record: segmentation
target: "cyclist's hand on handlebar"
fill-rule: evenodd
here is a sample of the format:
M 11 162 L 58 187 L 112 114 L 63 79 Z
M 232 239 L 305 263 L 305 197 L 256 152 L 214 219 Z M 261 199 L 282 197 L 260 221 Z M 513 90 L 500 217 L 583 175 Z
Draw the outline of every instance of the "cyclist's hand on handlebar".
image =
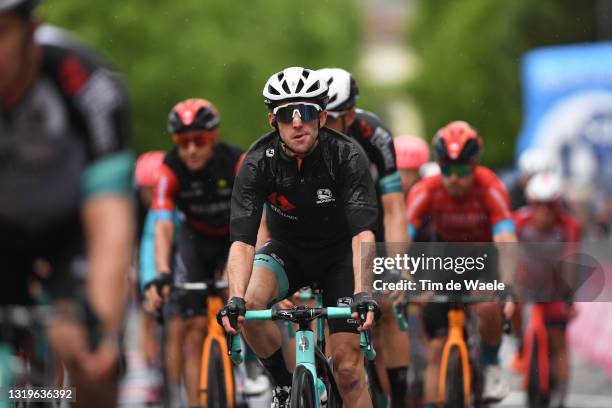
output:
M 361 331 L 368 330 L 374 325 L 375 320 L 379 319 L 381 314 L 380 309 L 376 301 L 372 297 L 371 295 L 365 292 L 360 292 L 355 294 L 354 295 L 354 304 L 355 310 L 352 315 L 353 318 L 361 323 L 357 330 Z M 365 315 L 365 322 L 363 318 Z
M 170 273 L 159 273 L 154 279 L 145 285 L 144 292 L 147 299 L 150 307 L 154 309 L 158 309 L 162 306 L 164 297 L 168 296 L 170 291 L 171 279 L 172 279 Z
M 246 307 L 245 300 L 239 297 L 232 297 L 217 315 L 217 322 L 222 325 L 226 333 L 232 334 L 234 335 L 239 333 L 245 320 Z
M 294 307 L 295 305 L 291 300 L 287 299 L 284 299 L 278 302 L 279 309 L 290 309 Z

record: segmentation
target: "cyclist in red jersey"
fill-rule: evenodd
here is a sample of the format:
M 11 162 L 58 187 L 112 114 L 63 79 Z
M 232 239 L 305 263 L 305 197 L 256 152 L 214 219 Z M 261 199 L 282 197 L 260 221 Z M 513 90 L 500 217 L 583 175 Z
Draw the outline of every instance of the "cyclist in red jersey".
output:
M 206 335 L 206 303 L 201 293 L 176 289 L 169 291 L 171 285 L 215 279 L 224 267 L 229 249 L 229 232 L 230 202 L 236 169 L 239 163 L 242 151 L 238 148 L 220 141 L 219 113 L 211 103 L 202 99 L 189 99 L 179 103 L 171 110 L 168 120 L 168 128 L 177 147 L 167 154 L 160 169 L 154 192 L 152 209 L 156 218 L 155 231 L 155 268 L 158 275 L 144 287 L 148 302 L 159 307 L 162 301 L 158 288 L 163 288 L 163 294 L 168 300 L 164 306 L 164 313 L 168 319 L 168 340 L 166 344 L 166 355 L 171 397 L 174 403 L 180 399 L 180 381 L 184 369 L 184 381 L 190 407 L 198 405 L 201 346 Z M 175 232 L 174 214 L 177 207 L 179 211 L 180 229 L 177 233 L 177 244 L 173 256 L 173 239 Z
M 514 217 L 518 238 L 522 243 L 535 243 L 535 251 L 543 251 L 541 243 L 547 243 L 546 251 L 552 251 L 552 258 L 562 259 L 571 254 L 576 247 L 573 243 L 579 242 L 581 233 L 579 221 L 575 217 L 563 210 L 561 201 L 563 188 L 561 178 L 554 174 L 547 172 L 534 175 L 527 184 L 525 192 L 528 204 L 515 212 Z M 564 401 L 567 391 L 570 372 L 570 365 L 566 340 L 566 327 L 568 320 L 574 317 L 576 313 L 569 297 L 564 301 L 543 302 L 545 319 L 548 330 L 552 365 L 555 380 L 555 389 L 552 396 L 550 406 L 559 407 L 564 406 Z M 551 274 L 555 273 L 548 257 L 545 261 L 538 261 L 541 257 L 530 258 L 529 263 L 521 263 L 519 280 L 528 280 L 525 285 L 533 286 L 537 276 L 547 275 L 542 278 L 550 278 Z
M 492 171 L 477 164 L 482 148 L 482 139 L 467 122 L 457 121 L 449 124 L 438 131 L 433 140 L 433 149 L 442 173 L 421 180 L 410 191 L 407 210 L 409 234 L 412 240 L 425 222 L 430 222 L 437 240 L 447 242 L 489 242 L 502 243 L 517 242 L 507 193 L 501 182 Z M 481 360 L 485 370 L 485 384 L 482 397 L 489 401 L 502 400 L 510 390 L 498 366 L 498 352 L 502 336 L 502 323 L 497 304 L 490 302 L 482 302 L 477 307 L 480 318 Z M 436 390 L 440 358 L 445 339 L 441 332 L 448 327 L 447 313 L 448 304 L 427 303 L 423 312 L 426 331 L 429 338 L 429 362 L 425 380 L 425 402 L 433 407 L 437 399 Z M 502 281 L 511 272 L 512 262 L 506 251 L 499 246 Z M 513 311 L 513 302 L 506 302 L 505 315 L 510 316 Z

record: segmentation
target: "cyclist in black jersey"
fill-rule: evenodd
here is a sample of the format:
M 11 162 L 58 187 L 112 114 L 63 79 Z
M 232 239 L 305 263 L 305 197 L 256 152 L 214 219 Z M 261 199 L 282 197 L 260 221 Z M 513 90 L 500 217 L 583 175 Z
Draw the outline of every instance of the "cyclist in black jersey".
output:
M 324 110 L 327 99 L 327 85 L 315 71 L 298 67 L 292 67 L 271 76 L 264 88 L 265 102 L 271 111 L 268 116 L 269 123 L 275 130 L 259 139 L 248 151 L 237 176 L 232 197 L 230 236 L 232 243 L 228 260 L 228 271 L 230 283 L 230 300 L 219 316 L 227 332 L 234 333 L 242 329 L 247 341 L 278 384 L 274 391 L 274 406 L 286 406 L 291 377 L 286 367 L 281 350 L 281 334 L 273 322 L 252 323 L 242 328 L 246 308 L 261 309 L 316 281 L 323 290 L 325 304 L 347 306 L 354 304 L 371 309 L 361 330 L 372 326 L 377 305 L 370 295 L 371 277 L 361 275 L 361 244 L 374 241 L 377 213 L 374 184 L 369 173 L 367 158 L 360 146 L 343 135 L 323 127 L 327 117 Z M 336 321 L 329 323 L 335 377 L 345 404 L 352 407 L 371 406 L 365 380 L 357 326 L 353 321 Z M 267 206 L 267 217 L 270 239 L 256 254 L 254 248 L 264 202 Z M 237 317 L 238 321 L 236 328 L 231 326 L 227 315 Z
M 377 242 L 395 243 L 394 247 L 408 240 L 404 201 L 400 174 L 397 168 L 395 150 L 392 134 L 373 113 L 356 108 L 359 91 L 356 81 L 350 73 L 340 68 L 326 68 L 319 71 L 328 83 L 330 100 L 326 108 L 328 115 L 327 126 L 350 137 L 358 142 L 366 152 L 371 163 L 370 169 L 376 185 L 377 199 L 379 207 L 378 227 L 376 237 Z M 382 316 L 379 324 L 375 329 L 375 340 L 381 345 L 376 361 L 377 369 L 385 369 L 390 387 L 392 407 L 403 407 L 405 398 L 409 355 L 409 340 L 407 332 L 399 330 L 389 301 L 381 302 Z M 393 356 L 384 354 L 386 350 L 394 352 Z M 379 371 L 380 375 L 384 375 L 385 371 Z M 384 384 L 388 383 L 381 379 Z
M 97 54 L 67 37 L 58 29 L 40 25 L 34 11 L 38 0 L 0 0 L 0 262 L 3 268 L 0 299 L 1 305 L 28 304 L 34 301 L 28 290 L 28 280 L 40 259 L 51 267 L 43 285 L 57 305 L 85 304 L 88 315 L 97 319 L 97 335 L 77 321 L 66 317 L 54 320 L 48 330 L 50 342 L 69 373 L 71 384 L 77 387 L 78 403 L 84 406 L 111 406 L 116 404 L 119 357 L 119 338 L 127 292 L 127 273 L 131 257 L 134 219 L 132 205 L 132 157 L 127 148 L 128 128 L 127 98 L 120 78 Z
M 173 107 L 168 118 L 168 129 L 176 145 L 165 157 L 156 181 L 152 208 L 155 219 L 155 261 L 156 277 L 145 285 L 145 294 L 151 304 L 161 304 L 161 298 L 157 288 L 179 284 L 218 279 L 227 259 L 229 243 L 230 201 L 235 174 L 242 154 L 241 149 L 220 141 L 220 117 L 218 111 L 209 101 L 193 98 L 180 102 Z M 190 406 L 198 406 L 201 346 L 206 335 L 206 299 L 201 296 L 201 292 L 174 289 L 169 293 L 164 312 L 168 319 L 168 338 L 166 342 L 167 370 L 172 402 L 180 401 L 181 380 L 184 371 L 184 381 Z M 180 227 L 175 231 L 175 210 L 179 211 Z M 172 252 L 175 232 L 177 245 L 174 256 Z

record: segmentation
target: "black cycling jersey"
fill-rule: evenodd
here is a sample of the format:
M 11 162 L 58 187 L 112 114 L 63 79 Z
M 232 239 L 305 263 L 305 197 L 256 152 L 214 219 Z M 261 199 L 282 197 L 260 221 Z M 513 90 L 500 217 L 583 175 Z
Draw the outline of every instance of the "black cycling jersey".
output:
M 49 261 L 55 276 L 66 274 L 82 275 L 83 263 L 74 262 L 75 258 L 84 254 L 81 208 L 88 198 L 109 192 L 130 195 L 132 185 L 131 175 L 132 158 L 126 147 L 128 135 L 128 101 L 120 77 L 108 67 L 98 55 L 69 39 L 58 29 L 43 27 L 36 32 L 36 39 L 42 50 L 40 65 L 27 92 L 12 108 L 1 108 L 0 123 L 0 258 L 6 271 L 3 276 L 13 276 L 16 281 L 6 285 L 7 290 L 20 279 L 25 280 L 28 272 L 32 271 L 33 258 L 41 258 Z
M 241 149 L 223 142 L 218 142 L 214 147 L 213 156 L 203 169 L 194 172 L 188 169 L 179 156 L 177 147 L 166 155 L 155 190 L 153 208 L 157 212 L 158 219 L 166 216 L 171 219 L 175 205 L 192 228 L 206 236 L 217 237 L 224 236 L 226 240 L 229 233 L 230 207 L 230 201 L 235 178 L 236 168 L 242 153 Z
M 373 113 L 356 108 L 356 116 L 354 121 L 347 131 L 347 135 L 355 139 L 364 149 L 371 163 L 371 169 L 372 177 L 376 183 L 377 199 L 380 210 L 378 218 L 377 241 L 384 241 L 384 227 L 382 205 L 381 198 L 384 194 L 396 192 L 401 193 L 401 178 L 396 166 L 396 158 L 392 134 L 388 129 L 383 126 L 379 118 Z
M 270 237 L 275 240 L 303 248 L 321 248 L 347 240 L 365 230 L 375 231 L 377 213 L 375 189 L 368 167 L 367 157 L 359 145 L 346 136 L 323 127 L 319 132 L 319 143 L 312 152 L 301 160 L 287 156 L 282 149 L 278 132 L 274 131 L 264 136 L 255 143 L 248 152 L 237 176 L 232 195 L 230 240 L 255 245 L 264 201 L 268 208 L 266 212 Z

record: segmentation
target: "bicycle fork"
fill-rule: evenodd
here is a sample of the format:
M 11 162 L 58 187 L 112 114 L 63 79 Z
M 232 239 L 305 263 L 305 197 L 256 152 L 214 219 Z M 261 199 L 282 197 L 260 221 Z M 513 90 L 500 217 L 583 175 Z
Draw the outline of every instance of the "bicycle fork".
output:
M 451 310 L 448 312 L 449 322 L 449 330 L 448 337 L 443 349 L 439 374 L 438 387 L 438 401 L 445 402 L 446 396 L 447 376 L 448 364 L 452 348 L 455 347 L 458 349 L 462 365 L 464 402 L 467 407 L 470 403 L 471 389 L 471 381 L 470 364 L 468 356 L 468 352 L 463 333 L 465 314 L 463 310 Z

